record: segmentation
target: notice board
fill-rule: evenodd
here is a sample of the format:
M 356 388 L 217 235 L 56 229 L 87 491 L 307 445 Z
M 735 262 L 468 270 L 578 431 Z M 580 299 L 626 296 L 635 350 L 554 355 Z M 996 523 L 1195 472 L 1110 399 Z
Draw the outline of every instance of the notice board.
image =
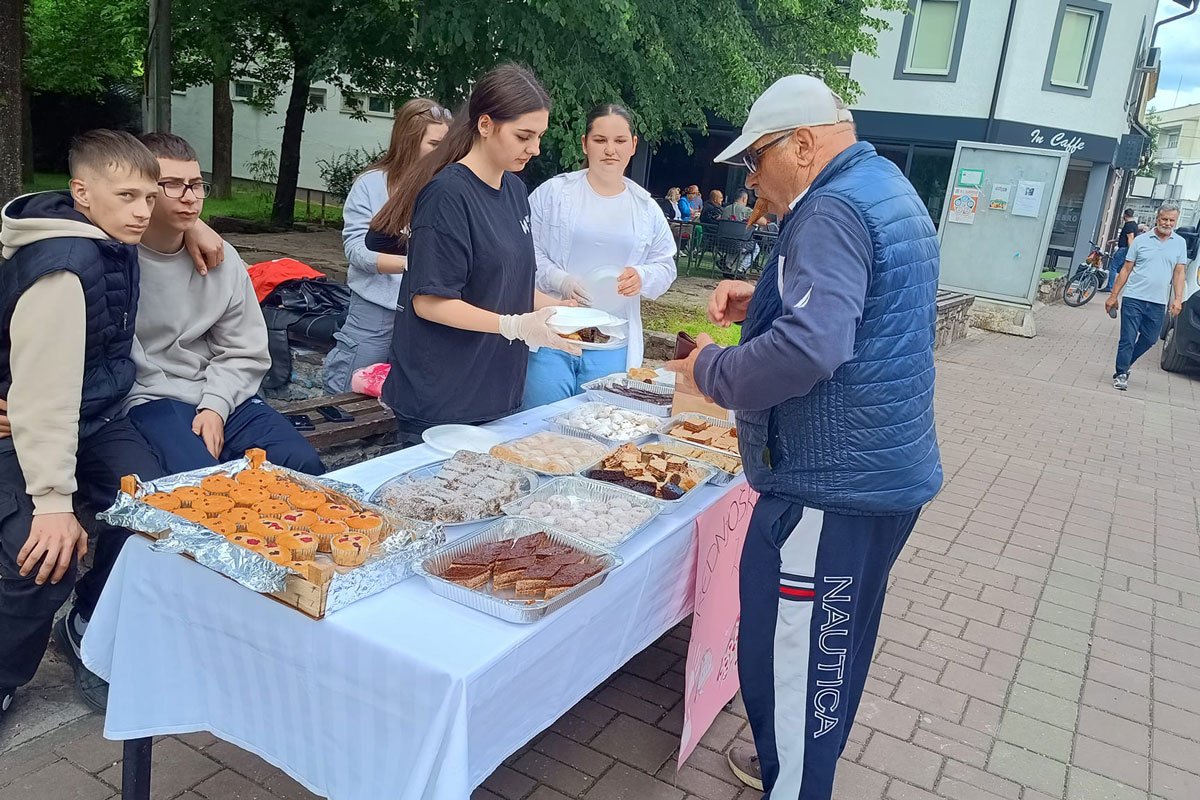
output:
M 974 142 L 959 142 L 951 175 L 952 182 L 962 174 L 985 176 L 979 187 L 949 186 L 939 229 L 941 256 L 940 288 L 1030 306 L 1036 292 L 1070 158 L 1068 154 L 1016 146 Z M 961 198 L 973 195 L 979 199 L 968 219 Z M 957 214 L 951 201 L 960 198 Z

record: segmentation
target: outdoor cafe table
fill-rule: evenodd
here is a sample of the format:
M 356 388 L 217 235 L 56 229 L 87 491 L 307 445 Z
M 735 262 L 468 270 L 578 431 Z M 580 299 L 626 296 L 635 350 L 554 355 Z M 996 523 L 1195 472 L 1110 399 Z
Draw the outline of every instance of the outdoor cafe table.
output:
M 275 764 L 316 794 L 336 800 L 464 800 L 502 761 L 536 736 L 625 663 L 691 613 L 693 590 L 693 518 L 720 498 L 729 487 L 704 486 L 674 514 L 663 515 L 618 548 L 625 561 L 601 585 L 538 622 L 525 625 L 504 622 L 431 593 L 422 578 L 412 578 L 317 621 L 254 592 L 184 557 L 154 552 L 142 537 L 133 537 L 122 552 L 84 638 L 84 661 L 111 683 L 104 736 L 126 742 L 124 798 L 148 799 L 149 737 L 206 730 Z M 443 457 L 424 445 L 368 461 L 331 474 L 370 491 L 396 474 Z M 503 419 L 491 426 L 508 439 L 548 428 L 544 420 L 582 401 L 575 398 Z M 452 539 L 480 527 L 448 529 Z

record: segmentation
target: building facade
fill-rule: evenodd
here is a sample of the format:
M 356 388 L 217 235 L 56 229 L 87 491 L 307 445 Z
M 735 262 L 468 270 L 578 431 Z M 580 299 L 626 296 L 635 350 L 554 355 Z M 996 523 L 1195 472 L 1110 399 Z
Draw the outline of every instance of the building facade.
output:
M 957 142 L 980 141 L 1069 152 L 1071 161 L 1045 263 L 1051 267 L 1078 262 L 1112 213 L 1114 187 L 1121 174 L 1113 165 L 1122 137 L 1129 136 L 1145 105 L 1148 70 L 1144 67 L 1158 0 L 909 0 L 909 10 L 884 15 L 891 28 L 878 36 L 878 55 L 854 55 L 848 74 L 862 87 L 853 109 L 860 137 L 871 142 L 910 178 L 937 223 L 940 219 Z M 737 188 L 745 174 L 722 174 L 694 162 L 695 177 L 673 169 L 667 174 L 657 168 L 652 157 L 649 180 L 652 192 L 683 183 L 700 183 L 703 188 Z M 711 150 L 717 153 L 732 133 L 715 129 L 709 135 L 719 143 L 696 142 L 697 160 Z M 668 166 L 679 156 L 665 147 Z
M 1130 205 L 1143 221 L 1148 221 L 1158 206 L 1167 200 L 1182 207 L 1180 225 L 1196 226 L 1200 221 L 1200 103 L 1161 111 L 1156 113 L 1159 134 L 1158 147 L 1152 167 L 1152 181 L 1144 181 L 1133 194 Z

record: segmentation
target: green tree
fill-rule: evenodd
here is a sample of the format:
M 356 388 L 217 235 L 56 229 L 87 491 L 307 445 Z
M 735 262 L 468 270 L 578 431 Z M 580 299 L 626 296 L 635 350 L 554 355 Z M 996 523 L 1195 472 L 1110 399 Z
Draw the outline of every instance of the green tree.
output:
M 1137 176 L 1146 177 L 1157 177 L 1157 158 L 1160 147 L 1161 130 L 1160 117 L 1157 112 L 1151 111 L 1146 114 L 1145 121 L 1145 126 L 1149 134 L 1147 143 L 1143 150 L 1143 156 L 1141 164 L 1136 173 Z
M 148 18 L 145 0 L 30 0 L 25 24 L 29 47 L 24 60 L 26 86 L 33 90 L 78 95 L 97 95 L 113 84 L 127 84 L 141 76 L 147 35 Z

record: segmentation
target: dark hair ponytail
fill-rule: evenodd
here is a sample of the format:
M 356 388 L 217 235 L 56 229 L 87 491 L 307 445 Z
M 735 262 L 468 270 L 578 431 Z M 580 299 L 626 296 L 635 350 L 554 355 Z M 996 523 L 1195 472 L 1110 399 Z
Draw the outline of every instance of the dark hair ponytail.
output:
M 478 138 L 478 122 L 485 114 L 498 123 L 509 122 L 525 114 L 550 108 L 551 102 L 548 93 L 533 73 L 525 67 L 514 64 L 504 64 L 490 70 L 475 83 L 463 109 L 455 113 L 447 133 L 437 149 L 405 170 L 388 201 L 375 218 L 381 233 L 394 236 L 400 236 L 410 225 L 417 196 L 427 183 L 447 165 L 459 161 L 467 155 Z
M 627 123 L 632 135 L 634 126 L 631 114 L 625 106 L 615 103 L 607 103 L 592 108 L 587 115 L 586 122 L 585 135 L 590 134 L 596 120 L 608 116 L 618 116 L 624 119 Z

